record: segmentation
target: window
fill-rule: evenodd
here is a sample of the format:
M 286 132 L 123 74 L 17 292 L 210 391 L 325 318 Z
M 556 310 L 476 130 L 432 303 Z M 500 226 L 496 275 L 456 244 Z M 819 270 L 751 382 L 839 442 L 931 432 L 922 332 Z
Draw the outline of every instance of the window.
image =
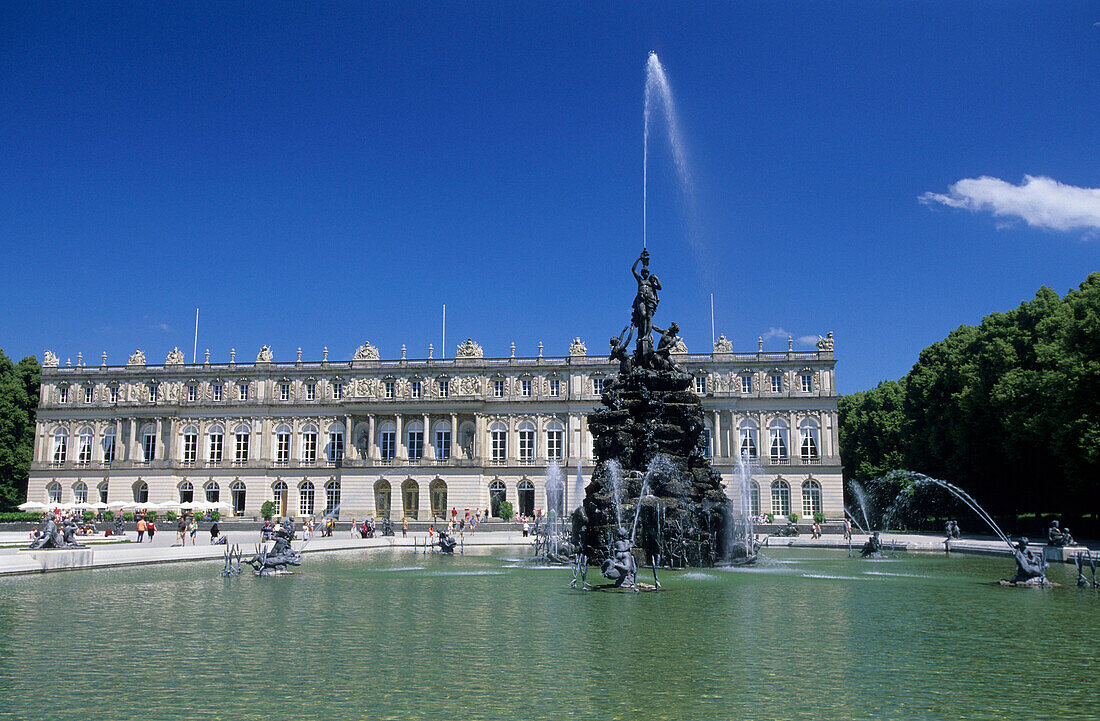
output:
M 753 459 L 757 458 L 756 427 L 750 423 L 744 423 L 739 429 L 739 455 L 744 458 Z
M 535 452 L 535 426 L 530 422 L 524 422 L 519 425 L 518 431 L 519 439 L 519 459 L 521 463 L 528 464 L 533 463 Z
M 701 434 L 704 447 L 704 456 L 707 458 L 713 458 L 713 436 L 711 428 L 709 426 L 705 426 L 702 434 Z
M 291 387 L 289 382 L 281 382 L 280 385 L 280 401 L 289 401 L 291 396 L 290 391 Z
M 379 447 L 381 460 L 388 462 L 395 458 L 396 448 L 396 434 L 395 425 L 391 423 L 384 423 L 380 429 L 379 442 Z
M 87 485 L 83 482 L 77 482 L 73 487 L 74 501 L 77 503 L 87 503 L 88 493 Z
M 529 518 L 534 516 L 535 511 L 534 506 L 534 498 L 535 496 L 533 483 L 529 480 L 524 479 L 517 484 L 518 506 L 518 513 Z
M 93 388 L 90 386 L 84 386 L 84 403 L 89 404 L 93 403 Z
M 561 461 L 563 458 L 563 427 L 561 423 L 554 421 L 547 426 L 547 455 L 549 459 Z
M 410 478 L 403 482 L 402 487 L 403 511 L 403 515 L 415 521 L 418 517 L 419 497 L 419 487 L 418 483 Z
M 62 491 L 61 487 L 59 483 L 53 482 L 47 488 L 48 502 L 52 504 L 60 504 Z
M 807 373 L 800 374 L 800 390 L 805 393 L 813 392 L 813 379 L 811 374 Z
M 787 427 L 780 421 L 775 421 L 769 428 L 769 451 L 770 457 L 773 462 L 778 462 L 788 460 Z
M 506 485 L 498 479 L 494 479 L 489 485 L 490 507 L 490 512 L 492 517 L 500 518 L 500 505 L 507 500 Z
M 592 378 L 593 390 L 594 394 L 598 395 L 602 395 L 604 388 L 604 378 Z
M 441 424 L 436 427 L 435 436 L 435 442 L 436 458 L 439 460 L 449 460 L 451 456 L 451 430 L 449 424 Z
M 276 431 L 275 458 L 276 465 L 283 467 L 289 465 L 290 453 L 290 443 L 291 433 L 289 427 L 283 425 L 278 427 Z
M 115 452 L 115 434 L 114 429 L 108 429 L 105 434 L 103 440 L 103 463 L 109 466 L 113 459 Z
M 244 483 L 238 480 L 233 483 L 230 488 L 231 496 L 232 512 L 234 516 L 243 516 L 245 512 L 246 487 Z
M 424 434 L 423 427 L 419 422 L 409 423 L 407 430 L 407 443 L 408 459 L 415 462 L 421 460 L 423 456 L 423 450 Z
M 68 386 L 61 386 L 59 389 L 59 403 L 63 404 L 68 403 Z
M 556 397 L 560 396 L 560 379 L 549 379 L 549 396 Z
M 279 479 L 272 486 L 272 499 L 275 503 L 277 508 L 277 515 L 284 517 L 288 515 L 287 498 L 287 484 Z
M 332 392 L 334 400 L 338 400 L 342 399 L 342 382 L 334 382 L 332 385 Z
M 449 397 L 449 380 L 439 380 L 438 383 L 438 392 L 440 398 L 445 398 Z
M 507 454 L 507 432 L 503 423 L 497 422 L 492 425 L 490 429 L 491 449 L 491 462 L 494 464 L 504 464 Z
M 789 484 L 785 481 L 780 479 L 773 482 L 771 486 L 772 500 L 772 513 L 777 516 L 785 517 L 790 515 L 790 489 Z
M 198 390 L 197 385 L 191 383 L 188 387 L 188 402 L 197 402 Z
M 80 430 L 78 438 L 78 464 L 87 466 L 91 460 L 93 437 L 92 429 L 88 426 Z
M 800 425 L 800 457 L 805 462 L 810 462 L 818 460 L 819 456 L 819 444 L 818 440 L 819 436 L 818 427 L 814 422 L 807 420 Z
M 208 464 L 215 467 L 221 463 L 223 456 L 223 434 L 220 426 L 215 426 L 209 431 L 208 454 Z
M 695 389 L 696 393 L 701 395 L 706 393 L 706 378 L 702 376 L 696 376 L 694 380 L 695 384 Z
M 248 462 L 250 433 L 247 426 L 241 425 L 236 428 L 234 433 L 235 437 L 235 443 L 234 464 L 238 466 L 243 466 Z
M 387 399 L 394 399 L 394 380 L 386 380 L 383 382 L 384 396 Z
M 752 376 L 746 375 L 740 376 L 741 386 L 741 392 L 744 394 L 751 394 L 753 391 L 753 381 Z
M 303 516 L 310 516 L 314 514 L 315 492 L 314 486 L 310 481 L 305 481 L 298 486 L 299 498 L 299 514 Z
M 210 481 L 204 485 L 204 489 L 205 499 L 207 503 L 217 503 L 220 499 L 220 488 L 216 481 Z
M 811 479 L 802 483 L 803 515 L 807 518 L 813 518 L 815 513 L 823 513 L 821 486 L 815 481 Z
M 99 502 L 105 505 L 108 501 L 108 496 L 109 486 L 108 482 L 105 481 L 101 483 L 97 487 Z
M 197 430 L 193 427 L 187 427 L 183 433 L 183 438 L 182 461 L 185 466 L 193 466 L 197 458 Z
M 183 481 L 178 487 L 178 497 L 180 503 L 189 503 L 194 501 L 194 489 L 192 483 L 189 481 Z
M 158 385 L 152 383 L 149 387 L 149 400 L 150 404 L 156 404 L 158 401 Z
M 422 382 L 419 380 L 413 380 L 411 383 L 410 394 L 411 392 L 411 398 L 418 399 L 422 397 Z
M 504 395 L 505 384 L 504 380 L 493 380 L 493 393 L 494 397 L 503 397 Z
M 331 480 L 325 485 L 326 497 L 326 503 L 325 516 L 331 516 L 338 515 L 338 509 L 341 503 L 341 486 L 339 481 Z
M 111 386 L 109 393 L 110 399 L 110 403 L 114 404 L 118 404 L 118 396 L 119 390 L 117 386 Z
M 238 383 L 238 400 L 243 401 L 247 401 L 249 397 L 249 387 L 247 383 Z
M 383 518 L 390 518 L 392 488 L 389 482 L 384 479 L 380 479 L 374 484 L 375 507 L 376 516 Z
M 778 393 L 782 392 L 782 377 L 777 374 L 770 375 L 771 391 L 774 393 Z
M 140 480 L 133 485 L 132 489 L 134 502 L 142 504 L 148 503 L 148 484 Z
M 447 519 L 447 483 L 438 477 L 430 482 L 429 489 L 429 497 L 432 517 Z
M 302 434 L 302 459 L 303 465 L 312 465 L 316 463 L 317 449 L 317 431 L 314 426 L 310 425 L 305 427 Z
M 759 485 L 756 481 L 752 481 L 750 489 L 750 515 L 757 516 L 761 515 L 760 508 L 760 489 Z
M 310 382 L 305 384 L 305 396 L 307 401 L 314 401 L 316 398 L 316 383 Z
M 220 384 L 217 384 L 212 387 L 212 400 L 220 402 L 222 400 L 223 388 Z
M 521 379 L 520 385 L 521 391 L 521 396 L 526 397 L 530 397 L 532 394 L 532 383 L 530 379 Z
M 149 428 L 144 431 L 142 441 L 143 460 L 147 463 L 154 461 L 156 454 L 156 432 L 154 428 Z
M 328 457 L 331 462 L 336 463 L 342 462 L 344 454 L 344 429 L 342 425 L 334 424 L 329 429 Z

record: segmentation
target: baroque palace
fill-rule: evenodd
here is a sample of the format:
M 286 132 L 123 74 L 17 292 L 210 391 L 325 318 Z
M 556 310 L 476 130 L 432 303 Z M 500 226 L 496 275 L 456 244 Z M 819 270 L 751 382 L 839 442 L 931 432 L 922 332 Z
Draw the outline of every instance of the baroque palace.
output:
M 228 363 L 186 363 L 182 352 L 175 348 L 162 365 L 149 365 L 139 349 L 124 366 L 95 366 L 61 364 L 51 351 L 45 354 L 28 500 L 44 502 L 227 502 L 235 515 L 258 517 L 263 501 L 275 500 L 281 515 L 312 516 L 334 511 L 342 518 L 386 517 L 428 521 L 453 507 L 490 509 L 497 516 L 501 501 L 511 501 L 518 515 L 549 511 L 544 482 L 547 466 L 555 460 L 571 478 L 579 471 L 586 480 L 593 469 L 592 440 L 585 420 L 617 366 L 605 356 L 589 356 L 580 338 L 573 341 L 565 357 L 527 356 L 485 359 L 481 346 L 469 339 L 448 359 L 408 359 L 382 360 L 371 343 L 360 346 L 350 361 L 310 361 L 276 362 L 266 345 L 253 362 L 238 363 L 233 350 Z M 680 341 L 676 361 L 692 374 L 706 413 L 706 447 L 734 502 L 740 505 L 740 484 L 735 479 L 740 454 L 754 458 L 750 502 L 753 513 L 809 517 L 819 511 L 835 521 L 843 515 L 832 333 L 809 351 L 770 352 L 736 353 L 723 335 L 708 354 L 690 354 Z M 560 502 L 572 508 L 578 501 L 567 492 Z

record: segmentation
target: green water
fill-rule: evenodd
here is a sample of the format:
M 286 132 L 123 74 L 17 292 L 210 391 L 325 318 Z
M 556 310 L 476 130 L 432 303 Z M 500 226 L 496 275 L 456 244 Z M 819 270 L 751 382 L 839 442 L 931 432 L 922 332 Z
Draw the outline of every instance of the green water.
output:
M 515 567 L 513 551 L 450 557 L 388 552 L 311 555 L 294 576 L 222 579 L 216 562 L 19 577 L 0 580 L 0 719 L 474 719 L 904 719 L 1099 718 L 1095 620 L 1100 601 L 1097 591 L 1067 587 L 1045 591 L 1000 588 L 986 583 L 1012 571 L 1008 559 L 911 555 L 884 561 L 851 560 L 839 552 L 769 549 L 770 560 L 753 570 L 665 572 L 666 592 L 637 594 L 581 593 L 567 589 L 568 571 Z M 1070 585 L 1070 569 L 1059 567 L 1052 577 Z

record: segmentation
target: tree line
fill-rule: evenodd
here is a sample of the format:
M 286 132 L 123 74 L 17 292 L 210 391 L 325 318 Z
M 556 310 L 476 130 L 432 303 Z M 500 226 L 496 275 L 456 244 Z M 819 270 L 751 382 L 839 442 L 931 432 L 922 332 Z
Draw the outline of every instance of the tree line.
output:
M 922 350 L 915 365 L 903 379 L 881 382 L 873 388 L 838 399 L 840 444 L 846 482 L 871 483 L 891 471 L 908 469 L 953 482 L 963 488 L 995 515 L 1011 519 L 1028 514 L 1054 514 L 1077 518 L 1090 515 L 1094 525 L 1100 499 L 1100 273 L 1093 272 L 1079 287 L 1061 296 L 1045 286 L 1014 310 L 987 315 L 978 326 L 962 325 L 943 339 Z
M 40 383 L 40 367 L 35 357 L 28 356 L 15 365 L 0 348 L 0 512 L 11 511 L 26 500 L 28 475 L 33 452 L 36 413 Z

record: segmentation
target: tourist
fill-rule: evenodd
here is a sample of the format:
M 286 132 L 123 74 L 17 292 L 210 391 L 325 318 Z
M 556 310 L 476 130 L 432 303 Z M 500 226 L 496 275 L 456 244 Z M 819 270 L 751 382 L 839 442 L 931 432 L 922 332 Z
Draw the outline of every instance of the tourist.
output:
M 822 536 L 822 531 L 820 523 L 815 521 L 812 528 L 812 537 L 815 539 L 820 539 Z
M 351 525 L 349 531 L 349 537 L 353 539 L 357 537 L 362 538 L 362 533 L 354 517 L 351 521 Z
M 185 541 L 187 529 L 187 522 L 185 517 L 181 516 L 178 520 L 177 525 L 177 541 L 175 545 L 181 546 L 185 546 Z
M 196 545 L 196 539 L 198 527 L 198 523 L 195 517 L 191 516 L 189 520 L 187 528 L 192 547 Z
M 211 545 L 215 545 L 220 534 L 220 530 L 217 521 L 214 521 L 209 529 Z
M 844 516 L 844 540 L 851 540 L 852 534 L 852 521 L 848 516 Z
M 435 533 L 434 525 L 429 525 L 428 536 L 430 544 L 434 545 L 434 541 Z
M 403 516 L 402 525 L 402 538 L 407 538 L 408 526 L 408 518 Z
M 143 516 L 139 516 L 136 527 L 137 531 L 137 542 L 139 543 L 143 542 L 145 533 L 147 529 L 147 523 Z
M 522 528 L 522 537 L 528 537 L 529 531 L 529 524 L 524 517 Z
M 152 543 L 156 531 L 155 518 L 148 521 L 146 525 L 146 529 L 148 537 L 149 542 Z

